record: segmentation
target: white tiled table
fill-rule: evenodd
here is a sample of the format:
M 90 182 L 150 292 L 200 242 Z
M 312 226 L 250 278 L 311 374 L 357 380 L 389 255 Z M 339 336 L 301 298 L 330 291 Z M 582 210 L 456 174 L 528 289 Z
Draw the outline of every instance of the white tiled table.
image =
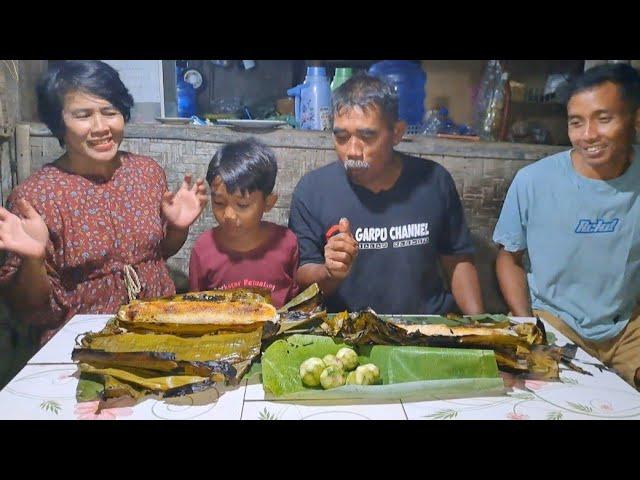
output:
M 98 402 L 76 402 L 77 368 L 75 364 L 45 364 L 36 365 L 28 364 L 0 393 L 0 419 L 135 419 L 241 419 L 245 384 L 235 388 L 214 388 L 197 395 L 171 400 L 160 401 L 153 399 L 149 399 L 132 406 L 129 401 L 115 404 L 97 414 L 96 409 Z
M 77 336 L 87 332 L 96 332 L 101 330 L 113 315 L 76 315 L 40 350 L 29 360 L 28 364 L 73 363 L 71 356 L 75 344 L 75 340 Z
M 640 419 L 640 394 L 613 373 L 582 363 L 577 364 L 594 375 L 589 377 L 566 369 L 561 372 L 561 382 L 526 381 L 515 386 L 502 396 L 418 402 L 366 403 L 356 404 L 334 403 L 328 404 L 315 401 L 281 401 L 268 397 L 256 377 L 243 380 L 240 386 L 211 389 L 196 395 L 168 400 L 147 399 L 133 406 L 126 403 L 117 403 L 95 414 L 95 402 L 76 403 L 75 396 L 77 381 L 77 369 L 70 358 L 76 336 L 85 332 L 101 330 L 110 315 L 80 315 L 75 317 L 29 361 L 27 365 L 0 393 L 0 419 L 299 419 L 394 419 L 615 419 Z M 580 349 L 576 360 L 599 363 Z M 567 339 L 547 324 L 547 329 L 555 334 L 558 344 L 563 344 Z
M 78 315 L 73 318 L 39 351 L 32 358 L 25 367 L 0 393 L 0 419 L 184 419 L 241 419 L 246 381 L 241 381 L 240 385 L 235 387 L 216 387 L 195 395 L 175 399 L 159 400 L 149 398 L 133 406 L 127 402 L 120 404 L 116 403 L 113 408 L 103 409 L 99 415 L 95 413 L 97 402 L 76 402 L 77 366 L 70 358 L 77 336 L 86 332 L 101 330 L 112 315 Z

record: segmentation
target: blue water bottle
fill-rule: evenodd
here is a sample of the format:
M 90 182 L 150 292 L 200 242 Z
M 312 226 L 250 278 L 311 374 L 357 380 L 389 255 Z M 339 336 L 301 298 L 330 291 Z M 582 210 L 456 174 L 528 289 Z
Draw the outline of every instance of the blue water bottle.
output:
M 298 128 L 308 130 L 331 130 L 331 90 L 328 78 L 324 67 L 308 67 L 304 83 L 287 90 L 287 95 L 295 97 L 295 115 Z
M 409 127 L 418 127 L 422 122 L 424 114 L 424 104 L 426 93 L 425 89 L 426 85 L 427 77 L 421 66 L 414 62 L 403 60 L 386 60 L 372 65 L 368 73 L 385 81 L 392 86 L 398 95 L 399 101 L 399 117 L 407 123 Z
M 177 116 L 184 118 L 189 118 L 196 114 L 196 92 L 192 84 L 187 82 L 179 74 L 177 81 Z

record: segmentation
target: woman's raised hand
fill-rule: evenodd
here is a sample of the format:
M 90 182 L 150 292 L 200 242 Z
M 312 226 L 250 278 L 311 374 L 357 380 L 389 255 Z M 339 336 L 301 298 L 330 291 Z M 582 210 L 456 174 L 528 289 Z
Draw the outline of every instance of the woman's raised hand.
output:
M 12 252 L 23 258 L 35 259 L 39 260 L 45 258 L 46 247 L 49 236 L 49 232 L 47 226 L 42 218 L 29 202 L 24 199 L 17 199 L 16 204 L 20 216 L 16 215 L 4 208 L 0 206 L 0 249 Z
M 162 214 L 167 221 L 169 227 L 179 230 L 187 230 L 202 212 L 207 202 L 208 197 L 206 187 L 203 179 L 197 179 L 195 183 L 191 186 L 191 174 L 186 174 L 181 186 L 175 193 L 169 192 L 165 193 L 162 200 Z

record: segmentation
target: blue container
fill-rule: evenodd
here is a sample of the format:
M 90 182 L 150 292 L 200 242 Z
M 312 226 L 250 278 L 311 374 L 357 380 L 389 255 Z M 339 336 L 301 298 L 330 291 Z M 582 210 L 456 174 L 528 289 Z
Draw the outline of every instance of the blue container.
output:
M 399 115 L 400 119 L 405 121 L 409 126 L 421 125 L 424 114 L 424 106 L 427 77 L 420 65 L 410 61 L 402 60 L 386 60 L 372 65 L 368 73 L 385 81 L 392 86 L 397 93 L 399 98 Z
M 287 90 L 287 95 L 295 97 L 295 111 L 296 121 L 298 128 L 308 130 L 331 130 L 331 90 L 329 81 L 324 67 L 308 67 L 304 83 Z
M 196 92 L 192 84 L 187 82 L 180 76 L 177 80 L 177 113 L 178 117 L 189 118 L 196 114 Z

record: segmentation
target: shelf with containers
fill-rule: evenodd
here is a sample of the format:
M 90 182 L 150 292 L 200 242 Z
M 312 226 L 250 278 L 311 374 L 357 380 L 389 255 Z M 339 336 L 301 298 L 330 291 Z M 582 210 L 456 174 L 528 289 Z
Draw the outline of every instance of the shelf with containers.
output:
M 513 86 L 506 119 L 505 134 L 502 141 L 517 140 L 537 141 L 542 139 L 552 145 L 569 145 L 566 133 L 566 115 L 564 106 L 544 94 L 546 83 L 551 75 L 574 75 L 584 71 L 584 60 L 500 60 L 503 70 L 508 73 L 509 84 Z M 422 65 L 427 75 L 426 97 L 426 107 L 427 111 L 444 107 L 448 109 L 450 118 L 457 124 L 473 124 L 475 100 L 488 60 L 423 60 Z M 532 127 L 548 129 L 548 134 L 534 138 L 532 136 L 515 138 L 510 134 L 515 123 L 516 131 L 526 122 L 531 122 Z

